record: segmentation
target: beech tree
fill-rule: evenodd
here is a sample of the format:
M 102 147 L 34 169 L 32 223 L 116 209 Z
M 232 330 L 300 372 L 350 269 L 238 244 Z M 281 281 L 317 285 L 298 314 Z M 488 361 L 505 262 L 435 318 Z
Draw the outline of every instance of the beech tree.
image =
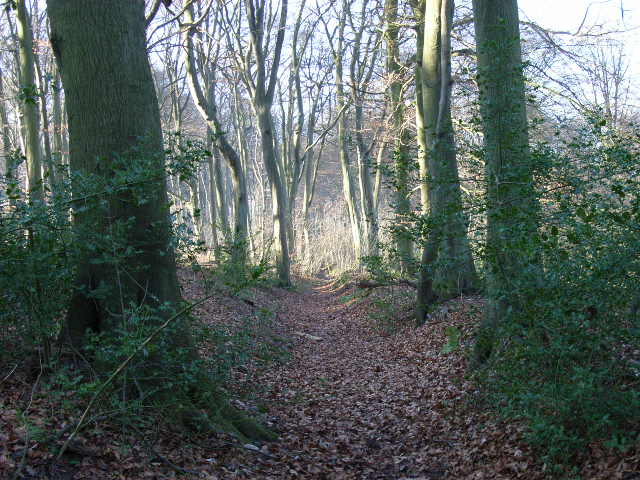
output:
M 87 328 L 112 333 L 125 316 L 124 310 L 132 304 L 158 307 L 166 303 L 175 306 L 180 299 L 173 251 L 169 241 L 170 235 L 164 168 L 163 148 L 159 109 L 145 47 L 144 4 L 142 0 L 116 0 L 107 3 L 100 0 L 47 0 L 51 29 L 50 39 L 61 73 L 69 119 L 70 165 L 72 171 L 81 175 L 109 178 L 118 172 L 118 158 L 130 156 L 133 149 L 143 145 L 145 151 L 131 156 L 131 161 L 143 161 L 135 155 L 144 155 L 157 173 L 146 189 L 148 201 L 137 203 L 131 191 L 104 195 L 108 212 L 107 218 L 100 218 L 79 208 L 75 209 L 75 223 L 78 230 L 100 232 L 107 237 L 110 233 L 109 226 L 118 221 L 132 219 L 133 224 L 126 232 L 127 245 L 138 252 L 123 266 L 100 262 L 99 254 L 88 248 L 77 267 L 76 291 L 69 307 L 64 336 L 75 345 L 82 345 Z
M 487 234 L 485 250 L 487 269 L 486 285 L 487 303 L 486 312 L 476 347 L 476 361 L 483 361 L 490 355 L 494 345 L 496 328 L 518 311 L 523 301 L 521 287 L 524 281 L 535 281 L 538 271 L 536 250 L 532 243 L 537 233 L 538 204 L 533 183 L 533 160 L 530 154 L 520 39 L 517 0 L 474 0 L 473 4 L 478 63 L 478 78 L 486 170 L 487 198 Z
M 362 254 L 366 256 L 378 256 L 379 224 L 376 193 L 380 190 L 375 188 L 373 172 L 374 165 L 373 152 L 382 130 L 382 121 L 380 121 L 375 131 L 367 134 L 366 129 L 366 120 L 371 125 L 373 119 L 372 110 L 366 111 L 366 98 L 372 87 L 381 45 L 381 32 L 376 23 L 379 19 L 366 13 L 372 8 L 368 0 L 364 0 L 358 16 L 348 9 L 347 22 L 353 34 L 350 51 L 349 72 L 349 82 L 352 106 L 353 124 L 351 132 L 354 138 L 360 203 L 361 233 Z M 402 199 L 399 204 L 401 211 L 406 202 Z M 407 246 L 401 241 L 401 251 Z M 369 119 L 365 117 L 369 112 Z
M 342 177 L 342 185 L 343 195 L 346 205 L 351 228 L 352 240 L 356 259 L 361 258 L 362 250 L 361 212 L 357 207 L 355 180 L 350 168 L 350 162 L 347 141 L 347 120 L 346 115 L 342 115 L 338 121 L 337 130 L 337 139 Z M 341 110 L 348 108 L 349 102 L 345 89 L 344 73 L 345 31 L 347 20 L 347 13 L 351 7 L 352 0 L 343 0 L 341 6 L 337 24 L 331 32 L 328 20 L 325 16 L 327 12 L 320 13 L 319 17 L 322 22 L 329 46 L 334 60 L 337 108 Z
M 419 286 L 417 300 L 417 322 L 423 323 L 428 305 L 438 297 L 449 298 L 462 292 L 469 292 L 476 287 L 477 279 L 466 230 L 466 221 L 462 205 L 454 136 L 451 114 L 451 34 L 454 6 L 453 0 L 425 0 L 424 7 L 422 37 L 418 44 L 418 54 L 421 58 L 417 75 L 418 87 L 417 129 L 423 129 L 418 136 L 421 179 L 425 186 L 422 202 L 430 224 L 422 254 Z
M 404 68 L 400 59 L 400 21 L 397 0 L 386 0 L 384 7 L 385 24 L 384 35 L 386 50 L 387 95 L 391 113 L 391 127 L 393 136 L 394 184 L 394 199 L 397 225 L 394 231 L 396 244 L 402 273 L 407 274 L 413 270 L 413 243 L 409 234 L 400 224 L 407 223 L 411 209 L 411 203 L 410 199 L 411 187 L 409 180 L 411 167 L 410 147 L 411 141 L 410 131 L 405 124 L 405 89 L 403 78 Z
M 284 181 L 282 158 L 279 158 L 275 145 L 275 129 L 271 110 L 273 105 L 287 21 L 288 0 L 281 1 L 278 21 L 271 17 L 275 13 L 267 8 L 266 0 L 244 0 L 249 36 L 249 54 L 243 70 L 244 83 L 249 91 L 252 105 L 260 134 L 262 157 L 270 184 L 274 226 L 276 267 L 280 284 L 286 286 L 290 285 L 290 257 L 287 226 L 288 218 L 287 194 Z M 275 39 L 273 43 L 269 40 L 270 27 L 275 28 Z
M 278 92 L 281 120 L 281 146 L 284 170 L 284 176 L 288 194 L 289 238 L 291 255 L 296 254 L 296 233 L 294 229 L 297 202 L 301 183 L 303 184 L 301 203 L 302 215 L 302 225 L 306 262 L 310 257 L 309 210 L 313 200 L 320 158 L 327 138 L 344 111 L 334 111 L 329 103 L 332 97 L 330 79 L 333 72 L 333 64 L 320 37 L 314 34 L 320 20 L 305 21 L 306 6 L 304 0 L 300 5 L 291 36 L 291 58 L 287 83 L 279 81 Z
M 354 0 L 343 0 L 337 12 L 336 23 L 330 24 L 327 11 L 319 14 L 335 66 L 336 106 L 340 115 L 337 122 L 337 143 L 342 177 L 343 195 L 347 208 L 356 260 L 360 263 L 363 256 L 376 256 L 378 252 L 378 238 L 379 226 L 378 211 L 381 175 L 373 173 L 373 151 L 380 139 L 383 122 L 381 118 L 373 132 L 366 132 L 367 127 L 375 124 L 374 109 L 367 109 L 366 101 L 372 87 L 380 51 L 381 33 L 377 15 L 369 15 L 373 5 L 367 0 L 362 3 L 359 11 L 353 12 Z M 379 165 L 384 150 L 379 149 L 377 160 Z M 355 162 L 352 153 L 351 146 L 355 147 Z
M 19 63 L 20 99 L 25 131 L 25 153 L 27 160 L 27 170 L 30 199 L 42 201 L 44 196 L 42 180 L 42 154 L 40 144 L 40 120 L 38 108 L 40 101 L 36 83 L 35 66 L 35 57 L 33 47 L 33 32 L 31 19 L 27 10 L 26 0 L 16 0 L 17 33 L 19 50 Z
M 200 34 L 198 44 L 202 47 L 207 45 L 210 51 L 206 52 L 196 50 L 194 39 L 197 31 L 208 18 L 208 8 L 196 20 L 193 4 L 189 3 L 184 10 L 184 22 L 182 26 L 184 44 L 186 52 L 186 67 L 187 79 L 192 97 L 202 118 L 206 122 L 208 133 L 211 137 L 213 145 L 224 157 L 231 171 L 233 184 L 235 217 L 233 236 L 235 261 L 245 261 L 248 238 L 248 220 L 249 210 L 245 171 L 240 155 L 230 142 L 218 116 L 218 109 L 216 97 L 216 72 L 219 49 Z M 221 190 L 222 184 L 222 177 L 219 163 L 213 157 L 210 164 L 210 174 L 216 178 L 218 204 L 222 203 L 223 194 Z M 213 37 L 219 20 L 215 17 L 212 22 L 214 30 L 205 32 L 209 38 Z M 224 228 L 228 224 L 225 210 L 221 210 L 221 218 Z M 201 77 L 207 82 L 208 88 L 204 89 L 202 85 Z

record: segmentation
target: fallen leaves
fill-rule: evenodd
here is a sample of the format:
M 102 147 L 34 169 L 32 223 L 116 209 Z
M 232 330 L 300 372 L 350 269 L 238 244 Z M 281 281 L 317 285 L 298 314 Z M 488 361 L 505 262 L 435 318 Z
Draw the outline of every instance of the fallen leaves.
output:
M 292 353 L 289 363 L 256 363 L 234 370 L 230 387 L 237 398 L 234 405 L 253 414 L 266 410 L 266 421 L 279 435 L 278 442 L 238 444 L 233 438 L 216 433 L 188 441 L 176 431 L 159 430 L 152 454 L 139 440 L 103 423 L 80 434 L 82 448 L 59 464 L 54 462 L 46 444 L 33 441 L 25 445 L 25 425 L 19 414 L 30 386 L 16 371 L 0 385 L 0 478 L 10 477 L 25 452 L 27 460 L 22 478 L 78 479 L 165 479 L 169 478 L 238 479 L 425 479 L 541 479 L 547 476 L 544 466 L 536 462 L 532 450 L 522 442 L 522 425 L 496 422 L 478 403 L 474 385 L 465 379 L 466 361 L 461 347 L 468 346 L 483 304 L 480 298 L 457 299 L 438 309 L 421 329 L 399 322 L 411 308 L 413 290 L 405 286 L 378 289 L 365 298 L 352 289 L 333 291 L 330 285 L 314 282 L 296 292 L 277 289 L 253 289 L 241 299 L 223 294 L 202 304 L 196 312 L 205 323 L 232 330 L 246 327 L 247 319 L 254 321 L 251 342 L 273 341 L 275 334 Z M 580 471 L 585 479 L 634 479 L 640 470 L 640 450 L 631 450 L 623 455 L 594 444 Z M 58 430 L 74 421 L 60 410 L 56 398 L 44 392 L 33 399 L 29 421 L 31 425 Z M 197 299 L 205 294 L 198 276 L 189 272 L 180 273 L 186 298 Z M 276 312 L 267 338 L 258 323 L 257 308 Z M 392 303 L 383 311 L 379 310 L 381 300 Z M 383 317 L 390 312 L 398 318 Z

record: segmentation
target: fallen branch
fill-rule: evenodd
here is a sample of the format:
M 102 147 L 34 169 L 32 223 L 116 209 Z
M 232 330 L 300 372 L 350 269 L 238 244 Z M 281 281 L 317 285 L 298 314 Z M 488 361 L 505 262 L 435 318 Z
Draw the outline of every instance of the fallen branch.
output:
M 367 289 L 382 287 L 403 285 L 408 286 L 412 288 L 417 289 L 416 283 L 410 280 L 406 279 L 401 279 L 394 282 L 386 283 L 377 282 L 372 280 L 365 279 L 361 279 L 356 282 L 356 286 L 360 288 Z
M 8 380 L 15 371 L 18 365 L 17 363 L 11 370 L 0 382 L 0 384 L 4 383 L 7 379 Z
M 317 336 L 312 335 L 302 332 L 301 332 L 295 331 L 297 332 L 293 332 L 293 334 L 301 337 L 309 339 L 315 341 L 322 341 L 322 338 Z

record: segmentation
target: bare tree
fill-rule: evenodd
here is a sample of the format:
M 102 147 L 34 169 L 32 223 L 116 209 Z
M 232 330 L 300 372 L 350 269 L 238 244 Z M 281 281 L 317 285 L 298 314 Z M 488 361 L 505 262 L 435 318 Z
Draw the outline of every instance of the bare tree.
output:
M 384 13 L 385 21 L 384 38 L 386 45 L 386 65 L 388 100 L 391 116 L 391 130 L 394 136 L 393 143 L 394 175 L 393 181 L 394 189 L 394 204 L 396 216 L 394 234 L 402 274 L 409 274 L 413 269 L 413 247 L 410 234 L 402 225 L 407 223 L 411 209 L 411 187 L 410 183 L 411 157 L 409 150 L 411 141 L 410 133 L 405 123 L 405 89 L 404 72 L 405 68 L 400 59 L 400 20 L 397 0 L 385 0 Z
M 369 94 L 380 51 L 381 31 L 377 24 L 379 17 L 370 13 L 378 10 L 367 0 L 360 5 L 359 11 L 353 12 L 352 8 L 355 3 L 351 0 L 343 0 L 340 8 L 337 12 L 337 23 L 331 25 L 325 11 L 320 17 L 335 65 L 336 105 L 339 112 L 345 111 L 338 120 L 337 139 L 342 177 L 343 193 L 350 222 L 355 256 L 360 261 L 363 256 L 377 256 L 377 249 L 379 225 L 377 208 L 378 200 L 376 196 L 380 190 L 373 178 L 373 157 L 372 153 L 379 138 L 383 123 L 384 111 L 379 115 L 378 125 L 372 131 L 366 132 L 367 127 L 375 125 L 374 109 L 366 110 L 366 100 Z M 351 143 L 355 148 L 355 165 L 357 177 L 353 170 L 351 155 Z M 365 111 L 368 115 L 369 124 L 365 125 Z M 345 76 L 345 63 L 349 67 Z M 359 187 L 356 191 L 356 180 Z M 350 126 L 349 117 L 352 121 Z
M 242 163 L 240 156 L 229 140 L 219 118 L 215 87 L 216 81 L 216 66 L 219 56 L 219 47 L 206 39 L 204 34 L 199 36 L 199 45 L 208 45 L 208 51 L 196 51 L 194 40 L 197 30 L 206 21 L 207 26 L 211 25 L 214 30 L 208 29 L 205 35 L 210 39 L 215 37 L 215 29 L 218 28 L 219 20 L 217 16 L 210 22 L 208 18 L 208 10 L 203 11 L 198 20 L 195 19 L 193 6 L 190 2 L 184 10 L 184 16 L 185 20 L 182 26 L 184 44 L 187 58 L 186 65 L 187 78 L 192 96 L 200 114 L 205 121 L 215 147 L 222 154 L 230 168 L 232 175 L 234 197 L 235 219 L 233 237 L 235 260 L 244 261 L 246 254 L 249 212 L 245 170 Z M 223 200 L 224 196 L 222 184 L 222 176 L 219 163 L 213 158 L 210 167 L 210 175 L 215 176 L 217 188 L 216 193 L 219 205 L 224 205 Z M 227 224 L 226 215 L 226 209 L 221 208 L 220 212 L 224 230 Z M 204 90 L 199 76 L 202 76 L 209 87 Z

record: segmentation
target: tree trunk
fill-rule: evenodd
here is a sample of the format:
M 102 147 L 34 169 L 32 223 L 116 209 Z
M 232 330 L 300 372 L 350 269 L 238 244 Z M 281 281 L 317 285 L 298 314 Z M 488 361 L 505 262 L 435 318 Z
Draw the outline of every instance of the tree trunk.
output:
M 399 61 L 400 54 L 399 41 L 398 0 L 386 0 L 384 9 L 386 26 L 384 37 L 386 45 L 386 71 L 388 85 L 387 89 L 392 118 L 392 131 L 395 136 L 393 149 L 394 169 L 394 203 L 396 227 L 394 231 L 395 242 L 400 262 L 400 270 L 402 275 L 412 274 L 413 269 L 413 247 L 410 235 L 402 225 L 407 222 L 411 209 L 410 197 L 411 191 L 409 177 L 411 162 L 409 151 L 410 136 L 408 130 L 405 126 L 405 111 L 403 89 L 402 67 Z
M 255 67 L 255 79 L 250 70 L 245 70 L 245 82 L 251 91 L 252 103 L 260 134 L 263 161 L 270 182 L 274 232 L 275 236 L 275 258 L 279 281 L 282 286 L 290 286 L 290 257 L 287 227 L 287 194 L 284 183 L 284 168 L 282 160 L 276 151 L 273 120 L 271 110 L 273 103 L 287 20 L 288 0 L 283 0 L 280 4 L 280 13 L 274 45 L 269 49 L 269 39 L 265 37 L 266 18 L 265 17 L 265 0 L 245 0 L 245 7 L 249 26 L 250 50 Z M 272 57 L 268 63 L 267 57 L 272 51 Z
M 40 106 L 40 114 L 42 129 L 44 152 L 44 162 L 46 166 L 48 177 L 48 182 L 53 192 L 55 192 L 55 187 L 58 182 L 57 177 L 57 173 L 55 169 L 52 155 L 49 117 L 46 99 L 49 91 L 49 83 L 45 75 L 42 71 L 39 58 L 34 54 L 37 77 L 39 88 L 39 93 L 41 97 Z
M 467 235 L 467 223 L 462 204 L 451 115 L 451 90 L 450 35 L 454 9 L 453 0 L 427 0 L 425 4 L 423 53 L 420 72 L 425 143 L 427 150 L 421 160 L 427 164 L 421 168 L 427 172 L 427 178 L 422 180 L 426 183 L 429 206 L 429 236 L 435 238 L 427 241 L 421 266 L 417 318 L 418 323 L 424 321 L 429 300 L 437 297 L 444 299 L 473 291 L 477 285 L 477 277 Z
M 538 264 L 533 243 L 537 235 L 538 204 L 532 176 L 532 158 L 529 151 L 524 82 L 522 67 L 517 0 L 473 0 L 475 30 L 478 56 L 478 78 L 484 138 L 487 191 L 487 229 L 486 252 L 487 278 L 487 308 L 475 350 L 476 362 L 482 362 L 490 356 L 496 342 L 496 328 L 520 309 L 522 300 L 518 291 L 528 282 L 537 280 Z
M 353 176 L 350 167 L 347 139 L 347 131 L 345 114 L 344 113 L 338 122 L 338 128 L 337 137 L 342 178 L 343 196 L 346 204 L 351 227 L 353 245 L 356 262 L 359 262 L 362 255 L 362 245 L 361 220 L 360 213 L 356 205 L 357 201 Z M 338 98 L 337 105 L 339 109 L 343 109 L 345 104 L 344 95 L 342 88 L 342 78 L 340 75 L 340 81 L 335 81 L 338 85 Z M 336 65 L 336 76 L 341 68 L 343 67 Z
M 229 218 L 228 208 L 226 200 L 225 181 L 225 176 L 223 171 L 222 160 L 217 151 L 213 150 L 213 163 L 215 183 L 215 196 L 217 204 L 219 207 L 219 226 L 223 234 L 224 239 L 227 243 L 233 240 L 230 235 Z
M 213 142 L 211 132 L 208 128 L 207 131 L 207 147 L 212 151 L 212 155 L 210 156 L 208 161 L 209 173 L 209 204 L 210 212 L 211 234 L 211 247 L 215 259 L 218 260 L 219 248 L 218 230 L 219 230 L 217 223 L 218 221 L 218 210 L 219 204 L 216 198 L 216 189 L 215 168 L 214 164 L 215 160 L 213 154 Z
M 2 148 L 0 156 L 3 158 L 0 161 L 0 176 L 8 175 L 7 176 L 11 175 L 11 168 L 12 168 L 10 156 L 12 149 L 10 134 L 10 126 L 6 106 L 6 102 L 0 102 L 0 127 L 1 131 L 0 133 L 2 140 Z M 3 72 L 0 67 L 0 98 L 4 98 L 4 83 Z
M 57 180 L 61 180 L 61 176 L 60 174 L 63 170 L 62 166 L 63 160 L 62 156 L 63 148 L 63 122 L 62 111 L 61 92 L 62 91 L 60 74 L 56 67 L 54 74 L 54 78 L 52 88 L 52 95 L 53 105 L 52 109 L 53 131 L 53 144 L 52 159 L 54 166 L 54 171 L 58 173 Z
M 248 228 L 248 214 L 249 210 L 246 186 L 246 178 L 240 157 L 237 152 L 229 142 L 226 135 L 218 120 L 215 96 L 215 78 L 210 79 L 210 87 L 205 91 L 202 87 L 196 69 L 195 47 L 193 38 L 197 26 L 194 22 L 193 5 L 189 5 L 184 12 L 187 26 L 183 31 L 183 40 L 186 48 L 187 58 L 186 64 L 187 78 L 191 95 L 201 116 L 205 121 L 210 132 L 215 146 L 221 153 L 227 162 L 231 171 L 234 196 L 235 217 L 234 230 L 231 237 L 226 240 L 233 242 L 233 255 L 235 261 L 243 263 L 246 259 L 246 255 Z M 216 158 L 214 165 L 216 181 L 219 218 L 225 237 L 229 237 L 229 224 L 227 215 L 221 166 Z M 200 65 L 201 71 L 209 66 Z
M 33 37 L 31 20 L 27 11 L 26 0 L 16 0 L 17 33 L 19 48 L 20 96 L 21 108 L 23 113 L 25 134 L 25 152 L 27 160 L 27 170 L 30 199 L 41 202 L 44 198 L 41 166 L 42 158 L 39 139 L 40 127 L 38 107 L 39 100 L 35 76 L 35 59 L 33 47 Z
M 420 189 L 421 211 L 423 216 L 428 215 L 429 209 L 429 197 L 427 184 L 428 172 L 426 156 L 427 148 L 424 105 L 422 89 L 422 64 L 424 51 L 425 13 L 425 0 L 414 0 L 413 9 L 417 24 L 416 39 L 416 66 L 414 72 L 416 103 L 416 136 L 418 151 L 418 159 L 420 178 Z
M 362 132 L 364 128 L 364 115 L 362 103 L 362 97 L 355 100 L 354 112 L 356 145 L 356 151 L 358 167 L 358 177 L 360 193 L 360 205 L 361 209 L 360 218 L 362 219 L 361 234 L 363 240 L 362 255 L 370 257 L 377 256 L 378 252 L 378 214 L 374 194 L 374 187 L 372 183 L 371 160 L 371 151 L 373 144 L 366 146 Z
M 305 163 L 304 179 L 305 177 L 303 196 L 303 205 L 302 220 L 304 247 L 304 260 L 306 265 L 310 265 L 312 253 L 311 248 L 311 237 L 309 219 L 309 211 L 313 201 L 314 197 L 318 171 L 324 148 L 324 140 L 320 146 L 317 158 L 314 154 L 313 149 L 307 153 L 308 159 Z
M 62 141 L 62 156 L 61 160 L 64 167 L 65 176 L 69 177 L 70 171 L 70 151 L 69 146 L 68 123 L 68 119 L 66 103 L 62 101 L 62 116 L 63 128 L 61 129 Z
M 117 264 L 102 263 L 100 255 L 88 248 L 77 268 L 77 288 L 70 305 L 64 333 L 68 341 L 82 347 L 86 329 L 114 333 L 125 317 L 125 309 L 144 304 L 155 308 L 167 303 L 175 306 L 180 299 L 174 256 L 170 241 L 170 223 L 166 208 L 167 203 L 164 169 L 163 147 L 159 109 L 145 47 L 144 2 L 127 0 L 48 0 L 48 12 L 51 25 L 51 43 L 61 71 L 68 112 L 71 170 L 86 177 L 95 176 L 108 179 L 118 172 L 117 158 L 130 157 L 126 161 L 149 161 L 157 176 L 144 188 L 149 201 L 134 202 L 133 192 L 127 191 L 107 196 L 107 217 L 97 217 L 94 212 L 76 211 L 75 226 L 79 234 L 91 232 L 89 239 L 110 234 L 110 226 L 131 218 L 134 224 L 125 232 L 127 244 L 139 253 L 128 258 L 125 274 Z M 131 152 L 142 145 L 145 150 L 143 156 Z
M 271 114 L 266 104 L 258 101 L 257 115 L 264 165 L 270 182 L 274 233 L 276 238 L 275 257 L 279 281 L 284 286 L 290 285 L 289 273 L 290 269 L 290 259 L 288 247 L 287 222 L 287 197 L 282 179 L 278 167 L 278 163 L 274 146 L 273 129 Z
M 189 191 L 189 200 L 188 204 L 193 228 L 193 234 L 195 239 L 198 244 L 203 244 L 204 242 L 203 234 L 204 234 L 203 228 L 201 206 L 199 184 L 200 169 L 199 168 L 194 171 L 194 176 L 186 181 Z

